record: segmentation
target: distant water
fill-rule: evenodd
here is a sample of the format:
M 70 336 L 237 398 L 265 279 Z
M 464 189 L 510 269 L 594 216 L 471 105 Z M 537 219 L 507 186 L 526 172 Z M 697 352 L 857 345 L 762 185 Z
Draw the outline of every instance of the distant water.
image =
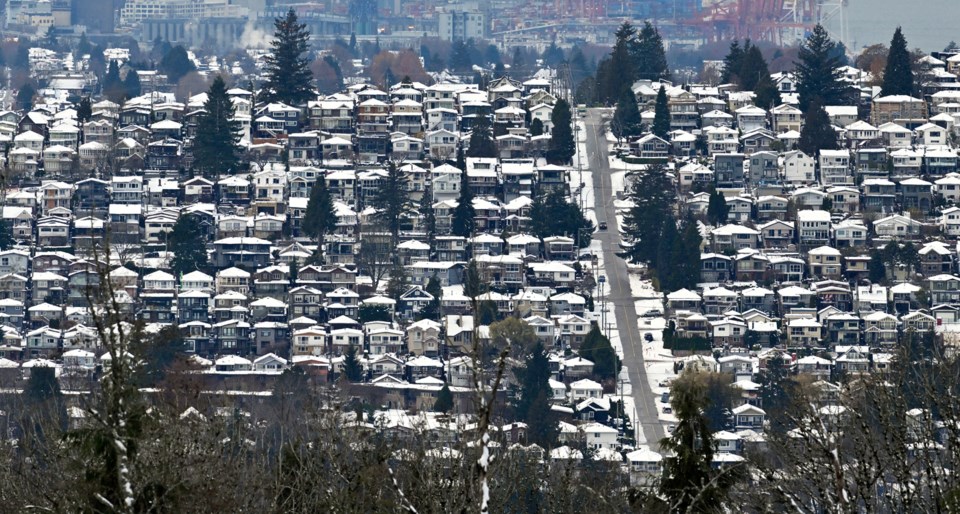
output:
M 942 50 L 952 39 L 960 44 L 960 0 L 849 0 L 846 10 L 848 33 L 847 46 L 853 50 L 877 43 L 888 44 L 896 27 L 900 25 L 911 49 L 918 47 L 926 52 Z M 832 32 L 838 35 L 839 21 L 836 16 L 828 25 Z

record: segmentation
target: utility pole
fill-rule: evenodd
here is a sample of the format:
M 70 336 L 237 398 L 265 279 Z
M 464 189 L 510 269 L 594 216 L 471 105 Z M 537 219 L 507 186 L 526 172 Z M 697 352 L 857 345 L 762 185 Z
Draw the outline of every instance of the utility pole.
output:
M 583 156 L 581 153 L 581 147 L 579 137 L 579 108 L 572 106 L 574 110 L 574 127 L 578 175 L 578 205 L 582 213 L 583 210 L 583 190 L 584 184 L 582 176 L 582 162 Z
M 604 332 L 604 335 L 606 335 L 606 314 L 607 308 L 605 304 L 604 298 L 604 285 L 606 281 L 605 275 L 600 275 L 598 281 L 600 289 L 601 305 L 601 327 Z

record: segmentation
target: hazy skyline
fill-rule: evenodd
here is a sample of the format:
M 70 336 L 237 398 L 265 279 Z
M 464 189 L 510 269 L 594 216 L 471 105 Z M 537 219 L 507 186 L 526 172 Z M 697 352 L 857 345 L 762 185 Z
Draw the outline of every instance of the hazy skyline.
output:
M 919 47 L 926 52 L 941 50 L 952 40 L 960 40 L 960 11 L 957 7 L 957 0 L 918 0 L 914 1 L 894 0 L 850 0 L 847 8 L 848 46 L 854 50 L 876 43 L 888 44 L 896 27 L 901 25 L 911 48 Z M 831 28 L 838 27 L 838 18 L 830 22 Z

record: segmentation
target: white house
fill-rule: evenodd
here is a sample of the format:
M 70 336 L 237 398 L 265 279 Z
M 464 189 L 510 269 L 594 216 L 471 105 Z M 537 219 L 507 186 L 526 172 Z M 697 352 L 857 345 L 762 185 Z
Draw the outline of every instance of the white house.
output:
M 799 184 L 807 184 L 812 183 L 816 180 L 815 171 L 815 162 L 813 157 L 807 155 L 801 151 L 797 150 L 788 152 L 783 156 L 783 165 L 784 181 L 788 183 Z
M 603 388 L 601 384 L 589 379 L 581 379 L 570 384 L 571 398 L 573 401 L 577 401 L 589 398 L 600 398 L 603 393 Z
M 615 450 L 619 448 L 617 440 L 618 434 L 618 430 L 599 423 L 587 423 L 578 428 L 583 432 L 586 445 L 594 450 L 607 449 Z

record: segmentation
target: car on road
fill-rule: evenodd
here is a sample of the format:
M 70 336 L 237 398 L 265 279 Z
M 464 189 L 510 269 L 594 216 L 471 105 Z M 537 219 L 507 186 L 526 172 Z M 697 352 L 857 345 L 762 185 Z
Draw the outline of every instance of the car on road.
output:
M 608 226 L 606 222 L 604 221 L 602 222 L 600 222 L 598 228 L 600 229 L 598 230 L 604 231 L 608 229 Z

